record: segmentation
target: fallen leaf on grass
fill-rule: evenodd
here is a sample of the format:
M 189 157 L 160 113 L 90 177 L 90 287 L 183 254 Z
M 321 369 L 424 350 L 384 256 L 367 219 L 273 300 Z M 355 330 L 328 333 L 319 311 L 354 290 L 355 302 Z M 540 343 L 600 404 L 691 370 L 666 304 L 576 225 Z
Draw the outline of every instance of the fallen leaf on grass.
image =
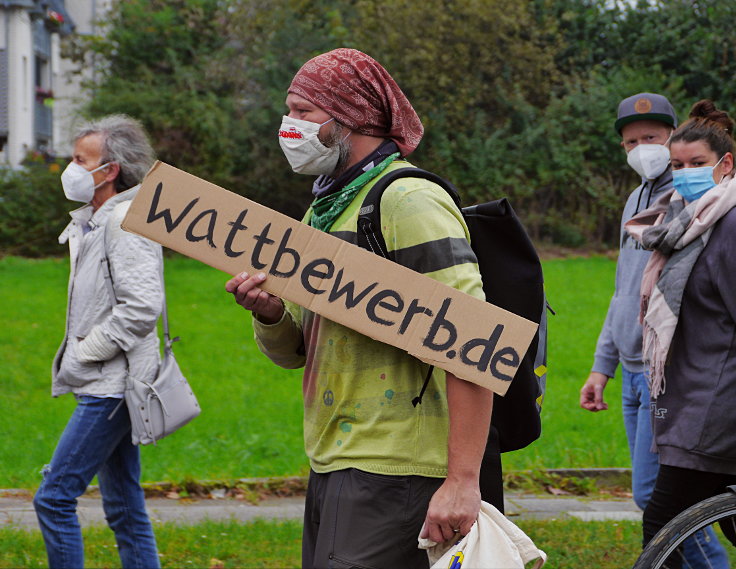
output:
M 555 487 L 547 485 L 545 488 L 547 492 L 553 495 L 571 495 L 571 492 Z
M 210 497 L 213 499 L 223 499 L 226 497 L 227 491 L 225 488 L 218 488 L 210 491 Z

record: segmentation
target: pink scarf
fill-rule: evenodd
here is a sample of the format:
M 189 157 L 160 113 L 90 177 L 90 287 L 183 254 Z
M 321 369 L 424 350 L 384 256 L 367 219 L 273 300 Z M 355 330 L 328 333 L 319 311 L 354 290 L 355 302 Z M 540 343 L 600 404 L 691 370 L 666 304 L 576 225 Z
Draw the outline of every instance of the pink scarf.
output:
M 694 264 L 707 243 L 714 225 L 731 209 L 736 205 L 736 179 L 729 177 L 695 201 L 686 204 L 681 196 L 674 191 L 660 198 L 653 206 L 637 215 L 625 224 L 626 231 L 646 248 L 653 250 L 642 277 L 640 320 L 643 326 L 643 357 L 650 370 L 650 394 L 654 399 L 665 391 L 664 368 L 679 317 L 683 293 Z

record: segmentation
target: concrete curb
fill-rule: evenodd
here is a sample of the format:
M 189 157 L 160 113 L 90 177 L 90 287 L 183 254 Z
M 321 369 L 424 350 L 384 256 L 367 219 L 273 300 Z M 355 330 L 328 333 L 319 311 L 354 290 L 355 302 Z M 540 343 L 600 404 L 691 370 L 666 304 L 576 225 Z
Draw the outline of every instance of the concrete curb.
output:
M 567 469 L 546 469 L 545 472 L 566 477 L 587 478 L 592 478 L 602 482 L 618 481 L 623 480 L 631 482 L 631 468 L 587 468 L 583 469 L 569 468 Z
M 242 500 L 228 499 L 176 500 L 162 498 L 151 498 L 146 501 L 149 514 L 154 524 L 169 523 L 180 525 L 196 524 L 207 520 L 230 521 L 245 523 L 260 519 L 271 520 L 302 520 L 304 512 L 304 496 L 270 498 L 253 505 Z M 560 496 L 508 493 L 505 498 L 506 515 L 513 521 L 528 519 L 543 520 L 575 518 L 585 521 L 624 520 L 641 521 L 641 512 L 630 499 L 590 500 L 574 496 Z M 30 496 L 0 497 L 0 527 L 10 527 L 34 530 L 39 527 Z M 78 514 L 81 527 L 104 525 L 105 520 L 100 497 L 83 497 L 78 500 Z
M 145 484 L 154 489 L 158 493 L 147 498 L 148 511 L 154 523 L 196 524 L 205 520 L 235 521 L 243 523 L 258 519 L 281 520 L 301 520 L 304 512 L 304 495 L 299 489 L 306 486 L 306 477 L 241 479 L 229 484 L 219 481 L 193 483 L 203 492 L 195 499 L 171 499 L 162 494 L 167 488 L 177 497 L 173 484 Z M 505 502 L 506 516 L 515 521 L 521 519 L 562 519 L 572 517 L 586 521 L 619 520 L 641 521 L 641 512 L 630 498 L 610 497 L 600 498 L 552 495 L 542 491 L 535 493 L 507 490 Z M 0 527 L 15 527 L 33 530 L 38 528 L 32 501 L 32 492 L 27 490 L 0 490 Z M 554 469 L 540 472 L 551 477 L 572 478 L 594 478 L 604 487 L 611 480 L 616 484 L 630 477 L 630 469 Z M 105 523 L 100 497 L 94 487 L 78 501 L 78 516 L 83 527 Z M 249 498 L 263 496 L 262 490 L 276 491 L 276 495 L 271 494 L 256 503 L 249 502 Z M 279 496 L 278 491 L 287 491 L 291 494 Z M 233 494 L 232 487 L 243 492 Z M 531 475 L 534 471 L 525 473 Z
M 193 494 L 201 492 L 210 492 L 223 489 L 227 490 L 236 489 L 261 495 L 289 496 L 306 492 L 308 476 L 293 476 L 291 477 L 273 477 L 243 478 L 232 481 L 214 480 L 199 481 L 181 484 L 172 482 L 158 483 L 143 483 L 144 488 L 149 495 L 160 495 L 169 491 L 183 488 Z M 527 477 L 531 479 L 542 478 L 579 479 L 594 479 L 597 485 L 603 488 L 614 486 L 631 488 L 631 468 L 590 468 L 584 469 L 570 468 L 568 469 L 553 469 L 510 471 L 503 473 L 509 477 Z M 96 490 L 96 486 L 91 486 L 90 491 Z

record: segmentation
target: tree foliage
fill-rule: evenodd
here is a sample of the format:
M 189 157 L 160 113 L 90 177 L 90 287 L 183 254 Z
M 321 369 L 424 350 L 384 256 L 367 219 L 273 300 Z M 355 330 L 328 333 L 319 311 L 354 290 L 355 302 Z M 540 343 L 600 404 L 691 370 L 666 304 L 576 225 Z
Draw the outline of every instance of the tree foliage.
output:
M 377 0 L 358 0 L 350 27 L 358 48 L 375 55 L 397 77 L 419 114 L 431 124 L 433 118 L 440 116 L 460 133 L 476 113 L 482 112 L 491 125 L 502 123 L 511 97 L 519 96 L 537 106 L 546 105 L 548 93 L 556 75 L 551 54 L 539 40 L 530 14 L 521 2 L 510 11 L 508 2 L 501 0 L 428 0 L 420 3 L 404 0 L 388 3 Z
M 70 220 L 68 212 L 76 207 L 65 198 L 59 179 L 63 166 L 60 161 L 52 161 L 39 154 L 30 154 L 25 158 L 23 169 L 0 168 L 0 217 L 3 221 L 0 225 L 0 250 L 4 254 L 37 257 L 56 255 L 63 251 L 58 241 L 58 237 Z
M 638 180 L 626 164 L 613 123 L 619 100 L 639 91 L 655 91 L 669 96 L 683 120 L 691 103 L 707 96 L 726 108 L 735 99 L 736 41 L 725 31 L 736 15 L 736 4 L 715 0 L 640 0 L 637 4 L 602 0 L 531 0 L 510 5 L 502 0 L 428 0 L 424 2 L 365 0 L 116 0 L 106 20 L 104 35 L 77 41 L 73 54 L 87 63 L 93 55 L 100 70 L 91 90 L 90 116 L 122 111 L 141 119 L 150 132 L 161 159 L 296 217 L 310 201 L 309 180 L 291 173 L 277 143 L 276 131 L 283 113 L 286 90 L 295 72 L 310 57 L 343 45 L 368 52 L 388 69 L 413 103 L 426 127 L 425 139 L 411 160 L 454 181 L 468 203 L 507 195 L 535 238 L 566 244 L 616 243 L 621 205 Z
M 117 112 L 123 112 L 141 119 L 154 141 L 158 155 L 163 160 L 221 183 L 228 183 L 237 147 L 233 132 L 237 112 L 235 84 L 221 68 L 231 55 L 228 37 L 222 33 L 226 26 L 226 16 L 218 0 L 133 0 L 114 3 L 103 23 L 103 37 L 80 38 L 86 48 L 103 61 L 93 83 L 87 85 L 92 95 L 87 114 L 96 116 Z
M 348 31 L 343 24 L 341 2 L 332 0 L 272 0 L 266 3 L 255 0 L 239 0 L 228 5 L 228 33 L 234 44 L 235 57 L 228 60 L 228 67 L 236 74 L 239 111 L 242 116 L 239 126 L 242 130 L 235 159 L 232 189 L 260 202 L 295 217 L 301 217 L 310 201 L 309 182 L 303 177 L 292 173 L 278 143 L 277 132 L 286 109 L 285 102 L 287 89 L 294 75 L 304 62 L 313 56 L 348 43 Z

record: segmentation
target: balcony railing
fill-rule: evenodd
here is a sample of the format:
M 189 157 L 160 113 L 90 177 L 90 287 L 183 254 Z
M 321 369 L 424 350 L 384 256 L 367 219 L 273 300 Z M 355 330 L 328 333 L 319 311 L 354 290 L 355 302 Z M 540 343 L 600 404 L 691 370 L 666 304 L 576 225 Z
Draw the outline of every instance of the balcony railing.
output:
M 36 138 L 44 138 L 48 139 L 52 137 L 53 131 L 53 113 L 52 108 L 46 105 L 41 101 L 35 100 L 34 119 L 34 129 Z

